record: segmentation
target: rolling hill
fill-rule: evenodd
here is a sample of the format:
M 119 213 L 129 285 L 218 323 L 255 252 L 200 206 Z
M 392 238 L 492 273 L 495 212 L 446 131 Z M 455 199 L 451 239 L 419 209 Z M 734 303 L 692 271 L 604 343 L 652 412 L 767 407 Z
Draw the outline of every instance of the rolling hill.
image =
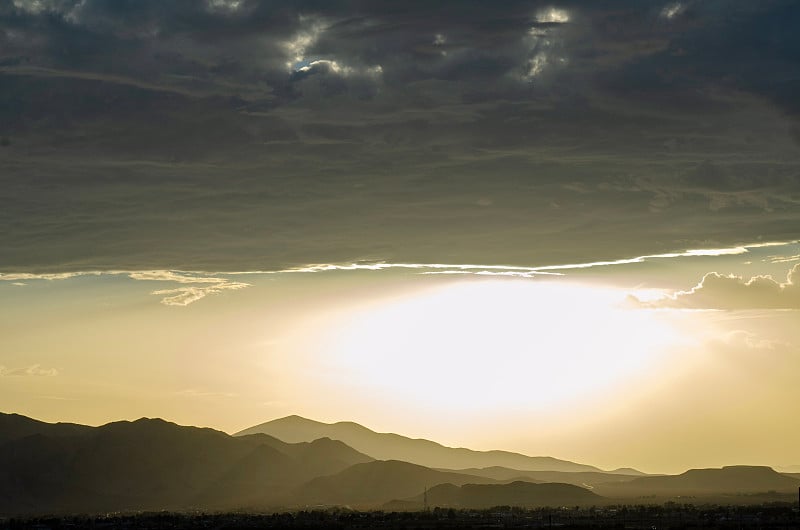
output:
M 579 505 L 583 506 L 600 504 L 605 500 L 598 495 L 584 488 L 570 484 L 554 483 L 539 484 L 522 481 L 517 481 L 507 484 L 466 484 L 459 486 L 452 484 L 441 484 L 429 489 L 427 493 L 428 505 L 432 507 L 444 507 L 482 509 L 498 506 L 515 506 L 531 508 L 542 507 L 574 506 Z M 424 502 L 422 495 L 418 495 L 407 502 L 407 506 L 422 506 Z
M 612 482 L 628 482 L 644 475 L 638 471 L 633 475 L 626 475 L 616 472 L 574 472 L 552 471 L 529 471 L 513 469 L 497 466 L 483 468 L 471 468 L 455 470 L 444 470 L 490 478 L 502 482 L 510 482 L 519 480 L 536 483 L 562 483 L 575 485 L 583 487 L 593 487 L 597 485 Z
M 401 460 L 428 467 L 454 469 L 500 466 L 517 469 L 544 471 L 564 471 L 571 472 L 602 471 L 595 467 L 549 457 L 533 457 L 506 451 L 477 451 L 464 448 L 452 448 L 424 439 L 414 439 L 391 433 L 378 433 L 354 422 L 323 423 L 296 416 L 289 416 L 268 422 L 237 432 L 235 436 L 263 433 L 288 442 L 302 442 L 324 437 L 340 440 L 351 447 L 378 460 Z
M 313 479 L 299 488 L 296 494 L 296 500 L 311 505 L 330 505 L 343 504 L 361 507 L 377 507 L 391 500 L 410 497 L 430 486 L 445 483 L 465 484 L 470 482 L 481 483 L 493 483 L 493 479 L 450 472 L 439 471 L 407 462 L 390 460 L 364 463 L 355 465 L 337 474 Z

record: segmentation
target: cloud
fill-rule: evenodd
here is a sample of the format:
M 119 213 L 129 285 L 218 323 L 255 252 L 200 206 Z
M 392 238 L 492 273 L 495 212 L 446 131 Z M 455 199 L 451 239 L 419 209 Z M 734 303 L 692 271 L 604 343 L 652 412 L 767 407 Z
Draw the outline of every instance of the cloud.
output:
M 220 293 L 227 290 L 238 290 L 249 286 L 250 284 L 238 282 L 221 281 L 221 282 L 209 285 L 181 287 L 172 289 L 153 290 L 152 294 L 163 296 L 161 303 L 165 305 L 176 306 L 186 306 L 199 300 L 209 295 Z
M 105 275 L 118 276 L 123 275 L 133 280 L 142 281 L 171 282 L 186 285 L 178 288 L 154 290 L 151 294 L 162 296 L 161 303 L 165 305 L 180 306 L 186 306 L 207 296 L 229 290 L 239 290 L 251 285 L 247 283 L 237 282 L 214 274 L 166 270 L 124 271 L 108 270 L 110 271 L 81 271 L 65 273 L 0 273 L 0 281 L 9 281 L 13 285 L 27 285 L 18 280 L 44 280 L 48 281 L 63 280 L 83 276 L 96 276 Z
M 200 283 L 210 283 L 214 284 L 223 283 L 227 280 L 221 278 L 204 276 L 180 271 L 155 270 L 153 271 L 136 271 L 127 273 L 128 277 L 135 280 L 150 281 L 166 281 L 180 283 L 187 283 L 191 284 Z
M 466 274 L 532 277 L 536 275 L 562 275 L 562 273 L 553 271 L 585 269 L 599 267 L 642 263 L 653 260 L 690 257 L 738 255 L 748 253 L 748 249 L 769 246 L 779 246 L 796 243 L 793 241 L 787 242 L 756 243 L 728 248 L 698 249 L 689 249 L 682 251 L 632 257 L 606 261 L 534 266 L 522 266 L 479 264 L 398 263 L 386 262 L 370 262 L 313 264 L 270 272 L 268 273 L 311 273 L 341 270 L 379 270 L 397 268 L 427 270 L 421 274 Z
M 165 305 L 176 306 L 186 306 L 207 296 L 220 293 L 229 290 L 238 290 L 251 286 L 247 283 L 232 281 L 223 277 L 202 275 L 195 273 L 189 273 L 178 271 L 171 271 L 158 270 L 154 271 L 137 271 L 127 273 L 128 277 L 135 280 L 146 281 L 173 282 L 181 284 L 190 284 L 179 288 L 153 290 L 152 295 L 163 296 L 161 303 Z
M 677 292 L 670 296 L 659 300 L 640 304 L 647 307 L 684 308 L 733 310 L 750 309 L 800 309 L 800 264 L 796 264 L 789 272 L 785 282 L 779 282 L 768 276 L 756 276 L 749 279 L 733 275 L 722 275 L 716 272 L 710 272 L 691 290 Z
M 800 261 L 800 253 L 799 255 L 785 256 L 770 256 L 766 259 L 771 263 L 787 263 L 791 262 Z
M 771 351 L 781 347 L 789 347 L 792 345 L 785 341 L 777 339 L 771 339 L 762 337 L 754 333 L 744 330 L 735 330 L 726 334 L 722 341 L 725 345 L 754 350 L 762 350 Z
M 309 264 L 380 260 L 402 263 L 574 263 L 663 253 L 675 248 L 707 245 L 724 247 L 746 240 L 791 238 L 800 219 L 797 80 L 800 76 L 800 14 L 791 0 L 711 2 L 533 0 L 481 3 L 408 1 L 399 10 L 384 2 L 213 0 L 193 2 L 78 0 L 0 0 L 0 136 L 10 139 L 0 150 L 0 224 L 14 228 L 0 232 L 4 271 L 149 270 L 276 270 Z M 492 205 L 476 212 L 478 200 Z
M 14 284 L 21 283 L 22 280 L 45 280 L 50 281 L 67 279 L 79 276 L 90 275 L 98 275 L 102 273 L 96 271 L 84 272 L 79 272 L 47 273 L 30 273 L 26 272 L 18 273 L 0 273 L 0 281 L 6 281 L 15 282 Z
M 59 374 L 58 370 L 54 368 L 44 368 L 39 364 L 34 364 L 29 366 L 15 369 L 10 369 L 0 365 L 0 376 L 18 376 L 41 377 L 53 377 Z
M 660 15 L 662 17 L 670 20 L 675 18 L 679 16 L 684 12 L 686 8 L 685 4 L 678 2 L 675 2 L 668 4 L 661 10 Z

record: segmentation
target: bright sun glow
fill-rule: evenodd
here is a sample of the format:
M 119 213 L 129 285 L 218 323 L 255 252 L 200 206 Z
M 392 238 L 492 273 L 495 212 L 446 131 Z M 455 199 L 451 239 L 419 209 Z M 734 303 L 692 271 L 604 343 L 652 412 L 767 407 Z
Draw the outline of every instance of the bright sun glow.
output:
M 360 308 L 346 315 L 313 342 L 320 373 L 326 374 L 327 384 L 346 385 L 376 399 L 401 399 L 456 410 L 534 409 L 547 408 L 605 394 L 612 386 L 638 376 L 664 358 L 662 354 L 682 341 L 677 330 L 655 312 L 625 308 L 620 290 L 538 281 L 486 281 L 459 283 Z

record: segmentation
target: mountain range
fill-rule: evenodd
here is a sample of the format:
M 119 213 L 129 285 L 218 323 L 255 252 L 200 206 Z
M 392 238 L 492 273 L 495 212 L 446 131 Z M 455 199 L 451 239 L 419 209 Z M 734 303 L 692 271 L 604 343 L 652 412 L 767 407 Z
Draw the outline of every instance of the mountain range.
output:
M 339 442 L 325 438 L 308 443 L 288 444 L 267 435 L 236 437 L 211 429 L 181 426 L 158 419 L 114 422 L 97 428 L 64 424 L 48 424 L 20 416 L 2 414 L 0 418 L 0 503 L 0 513 L 97 512 L 127 510 L 179 510 L 195 508 L 227 509 L 232 508 L 273 506 L 287 501 L 287 491 L 315 477 L 336 473 L 353 465 L 374 460 Z
M 800 483 L 799 478 L 764 467 L 732 466 L 719 469 L 698 469 L 674 476 L 646 476 L 634 470 L 608 472 L 560 460 L 496 451 L 482 452 L 448 448 L 429 441 L 376 433 L 354 423 L 337 426 L 345 435 L 349 429 L 370 438 L 388 436 L 395 442 L 374 455 L 331 437 L 320 437 L 310 441 L 286 440 L 264 433 L 245 434 L 262 426 L 232 436 L 214 429 L 180 426 L 157 418 L 114 422 L 98 427 L 64 423 L 46 423 L 15 414 L 0 414 L 0 516 L 166 510 L 286 510 L 325 506 L 346 506 L 362 509 L 419 509 L 425 505 L 454 507 L 527 506 L 568 506 L 634 502 L 643 497 L 667 500 L 688 495 L 740 503 L 761 500 L 793 500 Z M 504 459 L 577 467 L 577 471 L 517 469 L 497 466 L 445 469 L 421 465 L 413 460 L 449 454 L 454 450 L 454 461 Z M 408 443 L 411 456 L 401 459 L 380 458 Z M 318 422 L 291 417 L 272 425 L 292 423 L 312 426 Z
M 392 433 L 378 433 L 354 422 L 323 423 L 311 420 L 295 415 L 263 423 L 236 433 L 235 437 L 260 433 L 267 434 L 288 442 L 302 442 L 324 437 L 340 440 L 346 444 L 379 460 L 402 460 L 433 468 L 457 469 L 462 468 L 479 468 L 495 466 L 534 471 L 597 472 L 602 471 L 595 467 L 550 457 L 542 456 L 533 457 L 506 451 L 479 451 L 463 448 L 451 448 L 429 440 L 415 439 Z

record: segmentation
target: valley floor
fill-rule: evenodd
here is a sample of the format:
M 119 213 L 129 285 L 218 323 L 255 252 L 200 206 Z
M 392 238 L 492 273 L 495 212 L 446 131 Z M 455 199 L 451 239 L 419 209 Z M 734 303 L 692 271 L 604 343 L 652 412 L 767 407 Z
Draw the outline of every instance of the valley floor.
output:
M 410 529 L 501 528 L 562 528 L 672 529 L 723 528 L 800 529 L 800 514 L 795 506 L 783 503 L 757 506 L 685 505 L 668 503 L 664 505 L 603 507 L 599 508 L 568 508 L 525 510 L 516 508 L 500 507 L 489 510 L 449 510 L 437 508 L 429 511 L 406 512 L 303 511 L 291 513 L 262 514 L 240 513 L 194 514 L 165 513 L 109 514 L 101 516 L 45 517 L 22 519 L 0 519 L 0 530 L 74 530 L 79 529 L 130 530 L 147 529 L 178 530 L 202 528 L 207 529 L 242 529 L 275 528 L 314 529 L 326 528 L 347 529 Z

